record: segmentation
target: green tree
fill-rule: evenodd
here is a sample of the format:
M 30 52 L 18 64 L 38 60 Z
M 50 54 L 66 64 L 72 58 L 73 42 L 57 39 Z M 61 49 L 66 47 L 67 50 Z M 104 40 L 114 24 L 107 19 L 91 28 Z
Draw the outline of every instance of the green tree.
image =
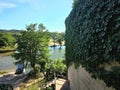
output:
M 66 74 L 67 72 L 67 68 L 65 62 L 65 60 L 57 59 L 52 60 L 51 62 L 49 62 L 47 67 L 46 68 L 46 80 L 48 81 L 54 79 L 54 72 L 56 75 L 57 76 L 61 74 L 65 74 L 64 73 Z
M 66 70 L 66 65 L 63 63 L 64 61 L 60 59 L 55 59 L 52 64 L 51 68 L 57 73 L 58 72 L 65 72 Z
M 20 62 L 24 63 L 24 66 L 25 68 L 28 63 L 29 61 L 31 65 L 31 66 L 35 72 L 36 70 L 36 66 L 37 64 L 41 66 L 39 67 L 43 67 L 47 61 L 49 57 L 48 51 L 49 53 L 48 46 L 49 39 L 48 34 L 48 32 L 43 24 L 39 24 L 37 28 L 37 24 L 31 24 L 26 27 L 26 31 L 22 31 L 20 36 L 17 39 L 17 45 L 18 43 L 17 51 L 20 53 L 15 53 L 13 56 L 18 60 L 17 63 L 22 63 Z
M 53 38 L 54 46 L 56 46 L 56 44 L 55 44 L 57 41 L 58 33 L 56 32 L 52 32 L 51 35 L 52 40 Z
M 15 40 L 14 36 L 10 33 L 0 33 L 0 47 L 7 46 L 12 46 L 10 47 L 14 46 L 15 42 Z
M 60 32 L 57 38 L 57 41 L 60 46 L 60 50 L 61 49 L 62 43 L 63 40 L 64 42 L 65 38 L 65 33 L 63 31 L 61 34 Z
M 63 32 L 60 33 L 56 32 L 49 32 L 49 35 L 52 40 L 53 40 L 54 44 L 55 47 L 57 42 L 60 46 L 60 49 L 62 45 L 62 41 L 64 41 L 65 37 L 65 33 Z

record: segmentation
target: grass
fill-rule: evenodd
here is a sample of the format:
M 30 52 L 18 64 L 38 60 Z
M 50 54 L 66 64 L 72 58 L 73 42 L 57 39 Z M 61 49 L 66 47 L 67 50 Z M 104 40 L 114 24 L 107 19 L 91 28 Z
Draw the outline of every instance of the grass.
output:
M 32 79 L 34 80 L 30 80 L 30 82 L 28 82 L 24 83 L 21 87 L 20 85 L 20 90 L 39 90 L 40 86 L 42 88 L 43 87 L 44 83 L 44 79 L 38 80 L 38 81 L 34 83 L 29 86 L 26 86 L 26 85 L 31 83 L 35 81 L 37 79 Z M 43 90 L 44 89 L 42 89 L 42 90 Z
M 0 75 L 2 75 L 8 72 L 4 71 L 0 71 Z
M 0 56 L 9 56 L 13 54 L 13 52 L 8 52 L 4 53 L 0 53 Z
M 37 83 L 39 82 L 35 83 L 25 89 L 24 87 L 21 87 L 20 90 L 38 90 L 39 88 L 39 84 Z
M 8 56 L 12 54 L 13 54 L 13 53 L 15 49 L 15 47 L 3 47 L 1 48 L 0 49 L 0 56 Z
M 24 81 L 20 86 L 20 90 L 39 90 L 39 88 L 43 86 L 45 83 L 44 77 L 43 77 L 41 73 L 36 74 L 38 75 L 34 74 L 33 69 L 28 75 L 26 79 Z

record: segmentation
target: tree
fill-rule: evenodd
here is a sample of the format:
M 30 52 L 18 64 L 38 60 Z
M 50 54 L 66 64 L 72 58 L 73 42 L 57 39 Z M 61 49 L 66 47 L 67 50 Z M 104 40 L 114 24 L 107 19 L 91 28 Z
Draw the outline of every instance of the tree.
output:
M 47 67 L 46 68 L 46 80 L 48 81 L 54 79 L 54 74 L 55 72 L 56 76 L 58 76 L 62 74 L 66 74 L 67 72 L 67 68 L 65 62 L 65 60 L 57 59 L 52 60 L 51 62 L 49 62 Z
M 55 59 L 52 64 L 51 68 L 57 73 L 61 72 L 61 73 L 66 71 L 66 65 L 63 63 L 64 61 L 60 59 Z
M 62 45 L 62 41 L 64 41 L 65 37 L 65 33 L 63 32 L 60 33 L 56 32 L 49 32 L 49 35 L 50 37 L 53 41 L 54 45 L 52 46 L 56 46 L 56 42 L 57 43 L 60 45 L 60 49 Z
M 63 40 L 64 42 L 65 38 L 65 33 L 63 32 L 61 33 L 59 33 L 57 39 L 58 44 L 60 45 L 60 49 L 61 49 L 62 43 Z
M 49 40 L 48 33 L 44 25 L 43 24 L 39 24 L 37 28 L 37 24 L 31 24 L 26 27 L 26 31 L 22 31 L 20 36 L 18 37 L 17 42 L 18 45 L 17 50 L 20 53 L 15 53 L 13 56 L 18 60 L 17 63 L 23 63 L 25 68 L 28 63 L 29 61 L 31 65 L 31 67 L 32 67 L 34 71 L 36 71 L 36 67 L 37 63 L 39 65 L 43 65 L 43 63 L 46 63 L 48 59 L 49 56 L 48 51 L 48 44 Z M 44 66 L 39 66 L 42 67 Z
M 57 46 L 55 44 L 57 41 L 58 33 L 56 32 L 52 32 L 51 36 L 52 40 L 53 38 L 54 46 Z
M 12 46 L 10 47 L 14 46 L 15 42 L 15 39 L 11 33 L 0 33 L 0 47 L 7 46 Z

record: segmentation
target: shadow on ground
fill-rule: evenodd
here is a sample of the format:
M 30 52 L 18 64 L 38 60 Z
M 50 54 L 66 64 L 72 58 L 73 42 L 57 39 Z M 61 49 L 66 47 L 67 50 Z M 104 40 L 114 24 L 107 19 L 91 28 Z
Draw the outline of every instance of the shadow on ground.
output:
M 7 87 L 8 86 L 8 87 L 12 87 L 13 88 L 17 87 L 21 83 L 25 80 L 25 78 L 28 77 L 22 74 L 16 75 L 14 74 L 3 75 L 2 77 L 0 77 L 0 86 L 2 86 L 0 88 L 4 86 L 6 86 Z M 0 90 L 1 90 L 1 89 Z
M 60 90 L 70 90 L 69 84 L 68 81 L 65 81 Z

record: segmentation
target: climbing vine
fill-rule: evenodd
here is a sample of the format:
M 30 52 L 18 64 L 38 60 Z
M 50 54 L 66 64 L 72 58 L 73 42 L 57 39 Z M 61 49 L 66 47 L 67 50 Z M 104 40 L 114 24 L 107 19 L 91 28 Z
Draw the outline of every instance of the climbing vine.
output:
M 72 62 L 73 63 L 74 63 L 76 67 L 80 64 L 90 73 L 92 73 L 92 77 L 96 78 L 103 79 L 107 86 L 111 86 L 115 88 L 116 90 L 120 90 L 120 44 L 120 1 L 118 0 L 99 0 L 101 1 L 95 0 L 78 0 L 77 4 L 74 7 L 70 14 L 66 19 L 65 24 L 66 22 L 66 61 L 68 66 L 70 66 Z M 115 66 L 112 66 L 111 62 L 115 62 L 119 64 Z M 110 64 L 110 68 L 108 69 L 106 69 L 106 64 Z

